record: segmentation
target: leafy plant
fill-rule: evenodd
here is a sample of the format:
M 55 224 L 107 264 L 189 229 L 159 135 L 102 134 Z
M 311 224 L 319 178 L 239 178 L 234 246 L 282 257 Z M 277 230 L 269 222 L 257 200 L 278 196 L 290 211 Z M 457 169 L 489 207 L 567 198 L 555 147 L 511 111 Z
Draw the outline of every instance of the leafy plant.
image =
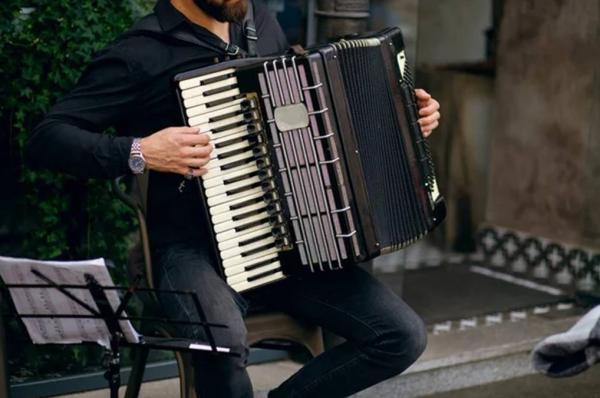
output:
M 31 170 L 22 164 L 22 153 L 30 132 L 56 100 L 71 88 L 94 53 L 104 47 L 130 26 L 136 17 L 148 10 L 149 1 L 81 0 L 1 0 L 0 5 L 0 75 L 2 79 L 0 86 L 0 131 L 11 151 L 11 164 L 16 170 L 17 191 L 22 194 L 19 204 L 19 224 L 24 237 L 17 251 L 25 256 L 40 259 L 77 259 L 103 257 L 112 259 L 117 265 L 124 265 L 132 234 L 135 229 L 133 213 L 112 195 L 106 181 L 85 181 L 49 171 Z M 37 346 L 31 355 L 26 355 L 30 373 L 34 374 L 47 368 L 48 359 L 58 353 L 62 360 L 52 359 L 56 369 L 62 364 L 78 364 L 81 369 L 90 362 L 86 353 L 91 351 L 86 347 L 66 348 L 49 348 L 42 352 Z M 123 281 L 125 273 L 121 266 L 116 279 Z M 13 365 L 22 365 L 22 361 L 13 358 Z

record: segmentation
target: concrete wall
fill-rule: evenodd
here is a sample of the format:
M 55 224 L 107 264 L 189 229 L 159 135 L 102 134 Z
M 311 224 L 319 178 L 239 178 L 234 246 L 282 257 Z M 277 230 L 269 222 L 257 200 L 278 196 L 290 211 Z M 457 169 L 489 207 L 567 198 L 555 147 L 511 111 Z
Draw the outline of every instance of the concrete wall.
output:
M 447 70 L 443 66 L 463 64 L 482 64 L 486 59 L 486 32 L 492 26 L 492 0 L 418 0 L 417 85 L 426 89 L 442 104 L 442 118 L 440 126 L 430 139 L 434 155 L 440 188 L 447 202 L 448 214 L 443 226 L 436 233 L 436 242 L 463 250 L 469 250 L 473 233 L 484 219 L 488 168 L 488 149 L 493 120 L 494 97 L 493 92 L 493 77 L 484 73 L 466 73 L 463 69 Z
M 486 46 L 485 31 L 492 25 L 492 0 L 419 0 L 418 48 L 417 55 L 418 63 L 431 65 L 455 63 L 475 62 L 485 60 Z
M 412 64 L 425 64 L 432 65 L 480 61 L 485 59 L 485 32 L 491 25 L 492 12 L 491 7 L 491 0 L 371 0 L 371 28 L 375 30 L 388 26 L 401 26 L 407 47 L 407 57 Z
M 519 230 L 566 243 L 596 247 L 600 247 L 600 182 L 600 142 L 599 136 L 600 90 L 600 0 L 506 0 L 500 35 L 496 91 L 496 127 L 492 138 L 491 175 L 487 206 L 487 219 L 490 223 Z
M 405 41 L 407 58 L 412 67 L 417 63 L 417 39 L 419 16 L 419 0 L 371 0 L 371 30 L 377 30 L 391 26 L 399 26 L 402 30 L 403 36 Z
M 442 193 L 446 199 L 448 214 L 441 228 L 444 232 L 444 241 L 454 247 L 466 249 L 465 245 L 479 225 L 484 222 L 489 170 L 489 148 L 491 132 L 493 128 L 494 96 L 494 79 L 490 76 L 472 74 L 435 68 L 419 68 L 419 83 L 432 92 L 437 100 L 442 104 L 442 118 L 440 126 L 429 139 L 434 157 L 438 181 Z

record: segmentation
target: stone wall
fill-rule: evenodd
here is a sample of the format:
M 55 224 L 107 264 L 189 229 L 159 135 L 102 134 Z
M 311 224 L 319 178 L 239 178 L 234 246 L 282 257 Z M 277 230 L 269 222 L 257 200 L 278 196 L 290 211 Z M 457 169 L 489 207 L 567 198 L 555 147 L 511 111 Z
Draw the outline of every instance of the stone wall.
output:
M 496 121 L 491 144 L 491 171 L 486 214 L 488 223 L 567 243 L 598 248 L 600 244 L 600 120 L 600 0 L 506 0 L 501 30 L 498 57 L 496 91 Z

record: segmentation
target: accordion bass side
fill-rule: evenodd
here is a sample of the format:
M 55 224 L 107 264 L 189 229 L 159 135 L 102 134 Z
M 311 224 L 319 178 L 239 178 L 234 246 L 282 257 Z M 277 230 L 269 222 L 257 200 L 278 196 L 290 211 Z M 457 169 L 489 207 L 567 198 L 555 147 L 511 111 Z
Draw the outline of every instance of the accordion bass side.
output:
M 271 283 L 294 273 L 334 271 L 404 247 L 426 235 L 445 217 L 445 204 L 438 190 L 429 147 L 420 130 L 412 80 L 407 64 L 400 29 L 389 28 L 373 36 L 353 38 L 314 48 L 300 55 L 235 60 L 180 74 L 175 79 L 183 117 L 187 125 L 200 127 L 201 132 L 210 135 L 214 149 L 207 174 L 202 177 L 200 186 L 211 227 L 214 246 L 225 279 L 231 287 L 240 292 Z

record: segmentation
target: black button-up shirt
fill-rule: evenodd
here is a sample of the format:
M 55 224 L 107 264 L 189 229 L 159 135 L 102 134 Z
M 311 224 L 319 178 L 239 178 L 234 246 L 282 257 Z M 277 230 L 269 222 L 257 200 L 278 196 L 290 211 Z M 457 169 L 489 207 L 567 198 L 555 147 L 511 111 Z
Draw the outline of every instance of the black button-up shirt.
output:
M 32 166 L 50 168 L 85 178 L 113 178 L 130 173 L 128 159 L 133 138 L 146 136 L 167 127 L 184 125 L 175 93 L 173 78 L 176 74 L 212 64 L 216 56 L 223 60 L 226 54 L 216 46 L 212 49 L 176 39 L 173 32 L 186 29 L 199 39 L 223 44 L 217 36 L 190 21 L 166 0 L 159 0 L 154 10 L 160 26 L 159 33 L 150 35 L 126 33 L 114 43 L 99 53 L 84 72 L 74 89 L 56 104 L 32 133 L 27 149 L 27 159 Z M 171 174 L 151 172 L 148 199 L 148 224 L 153 244 L 162 244 L 204 237 L 208 226 L 204 218 L 197 185 L 188 183 L 182 193 L 179 188 L 183 176 Z M 254 17 L 258 37 L 257 52 L 262 56 L 284 52 L 287 47 L 286 39 L 280 27 L 263 4 L 255 2 Z M 245 49 L 241 25 L 230 24 L 230 42 Z M 102 132 L 113 126 L 117 133 L 114 137 Z

